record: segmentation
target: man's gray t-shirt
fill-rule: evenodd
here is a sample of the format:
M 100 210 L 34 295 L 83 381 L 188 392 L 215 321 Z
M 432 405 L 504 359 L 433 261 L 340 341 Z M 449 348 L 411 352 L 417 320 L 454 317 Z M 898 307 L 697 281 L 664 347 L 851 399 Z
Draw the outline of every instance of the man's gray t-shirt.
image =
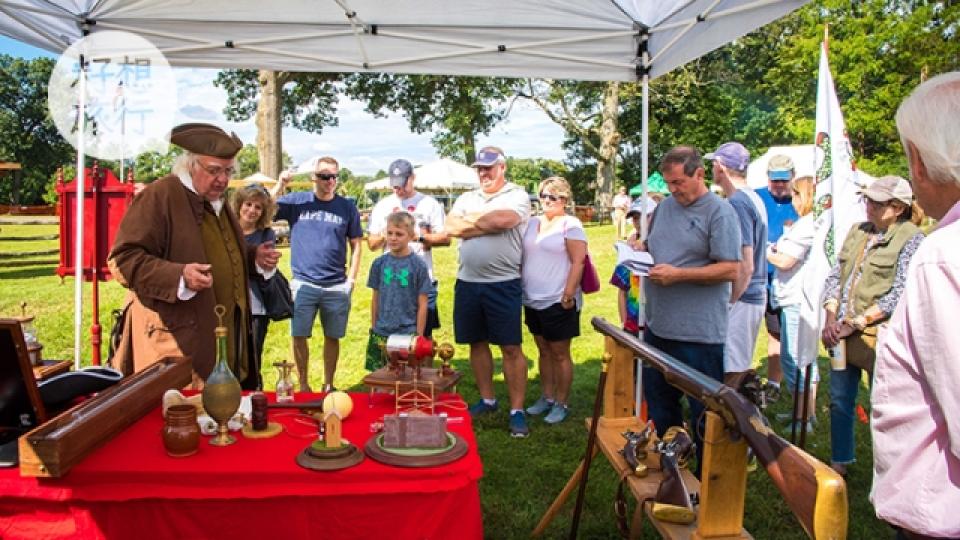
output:
M 702 267 L 715 262 L 740 260 L 741 241 L 737 216 L 728 203 L 712 193 L 707 193 L 688 207 L 681 206 L 673 197 L 666 198 L 657 208 L 648 241 L 648 249 L 656 264 L 664 263 L 679 267 Z M 731 282 L 709 285 L 687 282 L 662 287 L 645 278 L 644 282 L 646 324 L 656 336 L 667 339 L 710 344 L 723 344 L 726 338 L 729 299 L 731 292 Z
M 510 210 L 515 212 L 522 218 L 517 226 L 501 232 L 460 240 L 458 279 L 469 282 L 489 283 L 519 279 L 521 275 L 522 238 L 530 213 L 530 201 L 527 192 L 517 184 L 507 183 L 494 194 L 486 194 L 480 189 L 464 193 L 455 202 L 450 212 L 451 216 L 461 217 L 484 213 L 494 210 Z
M 374 260 L 369 272 L 367 286 L 378 291 L 378 318 L 373 327 L 374 332 L 382 336 L 388 336 L 392 334 L 416 334 L 418 299 L 419 294 L 429 294 L 433 288 L 426 265 L 421 258 L 412 253 L 404 257 L 396 257 L 389 251 Z
M 736 212 L 740 224 L 741 242 L 742 247 L 749 246 L 753 248 L 753 258 L 754 268 L 748 285 L 738 300 L 748 304 L 761 305 L 766 303 L 766 264 L 767 226 L 762 201 L 754 193 L 755 201 L 751 198 L 750 188 L 740 188 L 727 200 Z

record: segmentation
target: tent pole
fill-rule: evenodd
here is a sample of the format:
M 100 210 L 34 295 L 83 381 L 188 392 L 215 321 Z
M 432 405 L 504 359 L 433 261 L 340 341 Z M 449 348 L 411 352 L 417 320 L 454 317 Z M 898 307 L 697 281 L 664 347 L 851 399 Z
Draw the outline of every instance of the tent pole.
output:
M 82 291 L 84 263 L 83 258 L 84 199 L 85 191 L 85 170 L 84 166 L 85 156 L 86 59 L 82 53 L 80 57 L 78 118 L 76 177 L 76 217 L 74 255 L 73 259 L 75 272 L 74 305 L 74 369 L 79 370 L 81 366 L 81 340 L 83 311 L 82 304 Z

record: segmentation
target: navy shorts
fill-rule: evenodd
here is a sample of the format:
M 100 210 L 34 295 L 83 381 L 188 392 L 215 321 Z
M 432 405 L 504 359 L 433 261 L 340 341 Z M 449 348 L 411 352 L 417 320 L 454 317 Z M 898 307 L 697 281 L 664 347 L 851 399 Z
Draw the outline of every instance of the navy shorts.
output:
M 525 323 L 531 334 L 540 336 L 549 341 L 562 341 L 571 339 L 580 335 L 579 320 L 580 313 L 576 308 L 564 309 L 560 303 L 556 303 L 542 310 L 538 310 L 528 306 L 524 306 Z
M 522 341 L 521 315 L 522 307 L 522 291 L 520 279 L 488 283 L 467 282 L 457 279 L 455 286 L 454 311 L 454 329 L 456 343 L 477 343 L 487 341 L 497 345 L 520 345 Z

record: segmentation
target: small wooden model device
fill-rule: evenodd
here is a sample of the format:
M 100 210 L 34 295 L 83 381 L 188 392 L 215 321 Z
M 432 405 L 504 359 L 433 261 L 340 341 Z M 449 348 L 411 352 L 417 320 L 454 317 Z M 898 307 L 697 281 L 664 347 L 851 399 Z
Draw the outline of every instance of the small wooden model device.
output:
M 454 353 L 453 346 L 448 343 L 437 345 L 431 339 L 414 335 L 390 335 L 384 344 L 384 353 L 388 360 L 388 364 L 363 378 L 363 383 L 371 389 L 371 397 L 374 390 L 379 389 L 391 392 L 395 395 L 397 411 L 406 410 L 428 410 L 433 415 L 437 392 L 455 391 L 456 386 L 462 375 L 451 368 L 449 361 Z M 422 367 L 433 360 L 434 355 L 439 355 L 442 361 L 440 368 Z

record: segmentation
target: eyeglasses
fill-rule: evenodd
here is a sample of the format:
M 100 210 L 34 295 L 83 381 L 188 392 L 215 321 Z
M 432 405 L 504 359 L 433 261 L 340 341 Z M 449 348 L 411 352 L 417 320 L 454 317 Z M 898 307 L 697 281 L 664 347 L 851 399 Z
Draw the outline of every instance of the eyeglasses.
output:
M 236 169 L 232 167 L 227 167 L 225 168 L 213 165 L 208 165 L 198 162 L 197 162 L 200 167 L 208 174 L 214 177 L 218 177 L 225 174 L 228 179 L 232 177 L 236 171 Z
M 326 181 L 335 180 L 339 177 L 337 173 L 313 173 L 311 177 L 315 180 L 324 180 Z
M 566 197 L 552 194 L 542 193 L 538 196 L 543 200 L 547 200 L 553 202 L 555 202 L 566 199 Z

